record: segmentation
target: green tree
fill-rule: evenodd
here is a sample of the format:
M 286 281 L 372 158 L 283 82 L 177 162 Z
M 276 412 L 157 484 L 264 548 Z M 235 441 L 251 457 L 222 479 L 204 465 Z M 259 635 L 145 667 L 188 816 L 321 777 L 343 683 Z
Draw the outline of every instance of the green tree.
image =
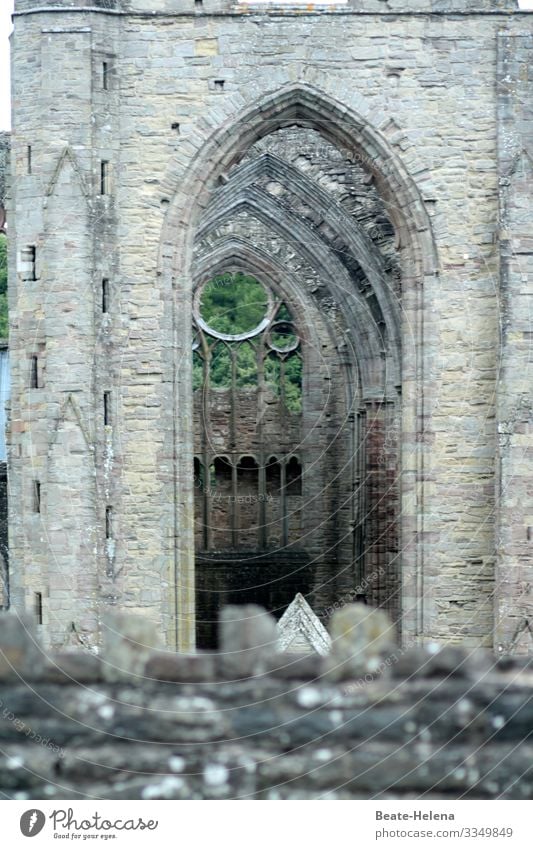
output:
M 254 278 L 239 272 L 234 274 L 227 273 L 216 277 L 205 285 L 202 295 L 200 312 L 205 322 L 216 331 L 233 335 L 249 331 L 255 328 L 266 315 L 268 304 L 268 296 L 263 286 Z
M 240 273 L 228 273 L 215 278 L 205 285 L 202 294 L 200 311 L 205 322 L 217 332 L 235 335 L 253 330 L 267 314 L 268 296 L 263 286 L 253 277 Z M 218 342 L 211 348 L 210 381 L 213 388 L 230 388 L 232 380 L 232 355 L 235 359 L 236 387 L 252 389 L 257 386 L 258 372 L 256 343 L 252 340 L 245 342 Z M 292 413 L 302 413 L 302 360 L 297 352 L 288 352 L 284 359 L 284 396 L 286 409 Z M 271 339 L 282 349 L 289 347 L 297 340 L 291 326 L 292 316 L 283 303 L 276 313 L 276 322 L 287 322 L 287 326 L 278 323 Z M 277 353 L 272 352 L 266 356 L 264 364 L 266 383 L 275 396 L 280 397 L 281 359 Z M 203 358 L 197 350 L 193 358 L 193 387 L 196 391 L 203 386 Z

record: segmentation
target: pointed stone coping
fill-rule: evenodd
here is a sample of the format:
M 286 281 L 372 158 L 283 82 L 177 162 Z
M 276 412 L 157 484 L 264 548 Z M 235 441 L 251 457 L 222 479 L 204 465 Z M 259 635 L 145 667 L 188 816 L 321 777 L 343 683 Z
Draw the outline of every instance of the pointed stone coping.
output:
M 301 593 L 297 593 L 294 599 L 278 622 L 278 650 L 282 652 L 314 652 L 323 656 L 329 653 L 331 646 L 331 640 L 326 630 Z

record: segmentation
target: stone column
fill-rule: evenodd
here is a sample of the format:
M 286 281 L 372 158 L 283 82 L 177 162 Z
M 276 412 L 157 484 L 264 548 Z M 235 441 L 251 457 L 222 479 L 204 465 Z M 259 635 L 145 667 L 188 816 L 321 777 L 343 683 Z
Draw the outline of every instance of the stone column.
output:
M 533 214 L 533 116 L 530 109 L 533 96 L 533 45 L 530 34 L 514 34 L 500 33 L 498 47 L 498 122 L 500 201 L 501 307 L 501 352 L 499 366 L 498 397 L 499 471 L 496 482 L 498 511 L 496 535 L 497 551 L 495 645 L 497 651 L 524 653 L 533 650 L 533 513 L 531 507 L 533 471 L 533 416 L 531 348 L 531 318 L 533 314 L 533 239 L 531 229 Z

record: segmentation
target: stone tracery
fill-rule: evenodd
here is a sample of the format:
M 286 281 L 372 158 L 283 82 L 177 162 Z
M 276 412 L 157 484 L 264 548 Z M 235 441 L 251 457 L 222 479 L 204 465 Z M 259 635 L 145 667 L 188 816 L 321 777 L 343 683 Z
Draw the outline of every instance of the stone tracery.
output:
M 203 613 L 215 620 L 216 603 L 203 604 L 211 586 L 220 600 L 261 601 L 280 614 L 298 591 L 306 592 L 317 610 L 326 609 L 333 595 L 374 573 L 380 577 L 367 580 L 368 600 L 398 612 L 397 466 L 398 456 L 397 432 L 389 430 L 399 403 L 399 331 L 400 271 L 394 227 L 372 178 L 343 145 L 322 137 L 314 127 L 288 123 L 253 144 L 239 162 L 235 162 L 212 194 L 198 227 L 195 248 L 196 292 L 194 296 L 195 340 L 195 452 L 204 482 L 224 451 L 234 503 L 240 498 L 237 455 L 250 451 L 256 465 L 253 491 L 265 499 L 269 452 L 281 454 L 281 492 L 288 492 L 286 458 L 297 449 L 303 472 L 302 500 L 289 529 L 285 503 L 276 519 L 268 503 L 247 511 L 250 534 L 240 527 L 247 510 L 213 510 L 204 485 L 196 493 L 197 606 L 200 640 L 205 639 Z M 208 361 L 220 345 L 248 344 L 257 332 L 268 346 L 277 316 L 275 307 L 252 334 L 232 337 L 218 335 L 217 346 L 205 344 L 206 327 L 199 309 L 203 280 L 228 271 L 251 273 L 256 269 L 267 278 L 277 305 L 283 303 L 296 327 L 303 362 L 301 418 L 296 429 L 291 422 L 289 442 L 283 403 L 275 409 L 271 398 L 258 414 L 250 397 L 251 387 L 213 387 L 209 380 Z M 258 592 L 254 558 L 274 588 L 267 599 Z M 245 571 L 251 571 L 251 584 L 241 581 L 240 598 L 235 599 L 232 588 Z M 282 563 L 287 553 L 300 559 L 297 569 Z M 260 365 L 258 399 L 262 399 L 264 367 Z M 267 530 L 280 519 L 282 528 L 276 537 Z M 221 532 L 215 523 L 230 524 L 231 532 Z M 242 414 L 237 421 L 234 411 L 236 402 Z M 228 347 L 223 355 L 236 362 Z

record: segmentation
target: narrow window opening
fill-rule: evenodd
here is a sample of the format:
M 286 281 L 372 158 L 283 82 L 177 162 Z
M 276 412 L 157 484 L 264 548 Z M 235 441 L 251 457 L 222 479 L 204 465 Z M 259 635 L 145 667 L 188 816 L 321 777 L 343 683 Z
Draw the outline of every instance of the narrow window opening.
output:
M 237 503 L 235 507 L 238 532 L 238 546 L 244 548 L 257 548 L 259 540 L 259 467 L 255 459 L 249 455 L 240 459 L 237 468 L 237 478 L 238 488 Z
M 224 342 L 220 342 L 212 348 L 210 364 L 210 378 L 212 387 L 216 389 L 230 389 L 232 384 L 232 376 L 233 372 L 232 365 L 232 349 Z
M 239 345 L 236 352 L 236 385 L 238 389 L 242 389 L 257 390 L 258 382 L 258 360 L 256 348 L 250 343 L 244 342 Z
M 203 489 L 204 478 L 203 473 L 203 466 L 198 458 L 194 456 L 194 487 L 197 492 L 202 491 Z
M 107 391 L 108 392 L 104 392 L 103 398 L 104 410 L 104 425 L 109 426 L 111 423 L 111 392 Z
M 301 465 L 296 457 L 291 457 L 286 466 L 286 494 L 289 496 L 301 496 L 302 492 L 302 469 Z
M 42 625 L 43 623 L 42 593 L 38 592 L 34 592 L 34 610 L 36 621 L 38 625 Z
M 194 351 L 193 356 L 193 392 L 195 392 L 203 387 L 205 383 L 204 376 L 204 359 L 198 351 Z
M 279 497 L 281 489 L 281 466 L 276 457 L 270 457 L 266 465 L 265 471 L 266 491 L 267 497 Z
M 103 277 L 102 282 L 102 313 L 109 313 L 109 279 Z
M 180 126 L 179 122 L 173 122 L 171 125 L 171 129 L 177 133 L 179 136 L 180 130 Z
M 227 457 L 217 457 L 214 461 L 214 479 L 215 487 L 218 488 L 226 489 L 231 487 L 232 477 L 232 465 Z
M 27 172 L 30 176 L 32 172 L 32 149 L 31 145 L 27 145 Z
M 41 513 L 41 484 L 39 480 L 34 480 L 33 485 L 33 509 L 35 513 Z
M 109 162 L 102 159 L 100 167 L 100 195 L 107 195 L 109 192 Z
M 30 362 L 30 388 L 34 389 L 39 388 L 38 361 L 38 355 L 32 355 Z
M 109 89 L 109 64 L 105 60 L 102 64 L 102 87 L 105 91 Z
M 36 246 L 32 245 L 28 245 L 21 250 L 21 269 L 22 279 L 28 281 L 36 281 Z
M 112 539 L 113 535 L 113 509 L 110 505 L 106 506 L 105 519 L 105 531 L 106 539 Z
M 218 79 L 214 81 L 214 84 L 215 90 L 219 91 L 223 91 L 224 90 L 225 80 L 219 79 Z

